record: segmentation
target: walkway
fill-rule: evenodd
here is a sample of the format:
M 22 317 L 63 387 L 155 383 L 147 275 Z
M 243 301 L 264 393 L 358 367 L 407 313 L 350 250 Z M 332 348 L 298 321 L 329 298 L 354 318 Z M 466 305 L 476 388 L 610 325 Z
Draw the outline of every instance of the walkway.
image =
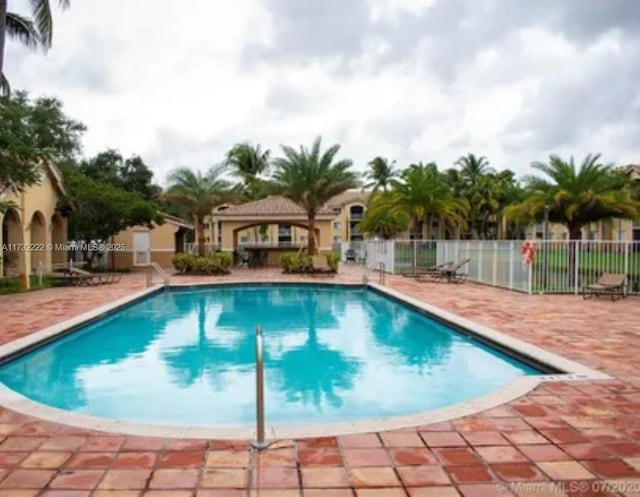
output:
M 253 497 L 364 497 L 621 496 L 640 496 L 640 299 L 632 298 L 613 303 L 606 300 L 584 302 L 576 296 L 529 296 L 471 284 L 459 285 L 420 283 L 401 277 L 387 277 L 388 286 L 616 376 L 619 380 L 604 382 L 547 383 L 517 401 L 468 418 L 401 431 L 337 437 L 278 441 L 271 449 L 259 454 L 251 453 L 246 441 L 160 439 L 110 435 L 44 422 L 0 408 L 0 497 L 141 497 L 245 497 L 250 482 Z M 8 341 L 145 287 L 143 275 L 127 275 L 120 284 L 108 287 L 57 289 L 0 297 L 0 343 Z M 268 270 L 250 271 L 237 271 L 221 280 L 295 281 L 299 278 Z M 336 280 L 361 281 L 360 269 L 345 265 Z M 602 490 L 608 481 L 611 491 Z

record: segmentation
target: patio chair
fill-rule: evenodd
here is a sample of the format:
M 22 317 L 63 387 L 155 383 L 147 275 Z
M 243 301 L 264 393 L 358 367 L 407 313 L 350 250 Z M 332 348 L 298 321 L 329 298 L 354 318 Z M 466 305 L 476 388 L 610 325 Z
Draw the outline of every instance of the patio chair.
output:
M 625 297 L 624 289 L 626 274 L 620 273 L 603 273 L 597 281 L 597 282 L 583 287 L 582 295 L 584 300 L 602 295 L 610 295 L 612 301 Z
M 409 271 L 401 273 L 404 277 L 412 277 L 418 279 L 424 277 L 428 277 L 433 275 L 437 275 L 446 267 L 454 263 L 452 261 L 448 261 L 446 262 L 426 267 L 414 267 Z
M 461 269 L 470 262 L 471 259 L 467 258 L 455 263 L 451 263 L 446 265 L 440 270 L 433 274 L 433 278 L 439 281 L 445 281 L 448 283 L 464 283 L 467 279 L 467 272 L 461 272 Z
M 350 248 L 346 250 L 345 255 L 346 262 L 351 262 L 355 263 L 356 261 L 356 252 L 354 249 Z
M 321 275 L 334 276 L 336 272 L 329 266 L 327 256 L 319 254 L 311 257 L 312 263 L 310 274 L 313 276 Z

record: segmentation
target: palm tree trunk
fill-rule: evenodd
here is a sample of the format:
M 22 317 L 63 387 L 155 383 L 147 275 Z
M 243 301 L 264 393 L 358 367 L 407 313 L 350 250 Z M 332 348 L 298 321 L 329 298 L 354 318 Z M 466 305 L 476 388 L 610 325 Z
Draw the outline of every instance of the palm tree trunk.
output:
M 199 216 L 197 218 L 197 234 L 198 252 L 199 256 L 205 256 L 205 246 L 204 225 L 204 221 L 203 217 Z
M 3 68 L 4 53 L 6 32 L 6 25 L 7 3 L 8 0 L 0 0 L 0 74 L 2 74 Z
M 315 213 L 310 213 L 308 216 L 308 251 L 309 255 L 315 255 L 317 251 L 316 241 L 315 236 Z

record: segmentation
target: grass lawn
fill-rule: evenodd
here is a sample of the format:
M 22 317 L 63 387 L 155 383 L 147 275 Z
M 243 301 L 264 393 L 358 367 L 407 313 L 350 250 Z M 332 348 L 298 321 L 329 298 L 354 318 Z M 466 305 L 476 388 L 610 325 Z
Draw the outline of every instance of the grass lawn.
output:
M 19 277 L 4 277 L 0 279 L 0 295 L 3 295 L 17 293 L 24 291 L 21 286 Z M 31 276 L 30 281 L 31 287 L 29 291 L 33 291 L 52 287 L 52 282 L 47 276 L 43 277 L 43 282 L 41 287 L 37 276 Z

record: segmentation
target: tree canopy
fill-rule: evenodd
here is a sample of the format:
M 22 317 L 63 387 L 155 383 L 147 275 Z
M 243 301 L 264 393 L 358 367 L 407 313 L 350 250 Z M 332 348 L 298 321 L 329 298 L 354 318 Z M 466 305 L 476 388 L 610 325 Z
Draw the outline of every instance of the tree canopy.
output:
M 53 35 L 53 22 L 50 0 L 29 0 L 29 4 L 31 12 L 31 18 L 7 10 L 7 0 L 0 0 L 0 94 L 7 96 L 10 91 L 10 85 L 3 72 L 5 40 L 7 36 L 18 40 L 30 48 L 42 48 L 47 51 L 51 46 Z M 58 5 L 63 9 L 69 7 L 71 0 L 58 0 Z
M 308 248 L 309 254 L 314 255 L 318 249 L 315 238 L 315 219 L 321 208 L 333 197 L 347 190 L 358 186 L 357 175 L 351 170 L 353 162 L 347 159 L 336 160 L 336 156 L 340 149 L 339 145 L 333 145 L 323 152 L 321 150 L 321 137 L 316 137 L 310 149 L 302 146 L 298 150 L 287 146 L 282 146 L 283 156 L 274 160 L 275 170 L 273 177 L 280 193 L 303 207 L 307 214 L 309 234 L 308 239 Z
M 61 102 L 55 98 L 43 97 L 31 100 L 26 92 L 15 92 L 12 96 L 0 98 L 0 193 L 9 188 L 20 191 L 29 186 L 38 183 L 40 178 L 40 163 L 47 161 L 58 164 L 74 161 L 81 149 L 81 137 L 86 128 L 83 124 L 69 117 L 64 113 Z
M 129 227 L 139 225 L 151 227 L 153 223 L 162 224 L 163 218 L 155 204 L 143 198 L 137 193 L 121 189 L 108 182 L 94 179 L 73 168 L 67 167 L 63 170 L 65 183 L 68 194 L 58 207 L 61 212 L 69 217 L 69 238 L 75 240 L 103 242 L 108 240 L 112 236 Z
M 530 176 L 526 178 L 526 197 L 521 202 L 511 205 L 506 211 L 508 218 L 522 222 L 541 221 L 546 208 L 550 221 L 563 224 L 567 227 L 570 239 L 578 239 L 581 228 L 587 224 L 616 217 L 633 219 L 638 218 L 640 211 L 640 202 L 634 196 L 634 188 L 629 177 L 614 170 L 612 166 L 600 163 L 600 155 L 587 155 L 579 166 L 575 164 L 573 156 L 567 161 L 555 155 L 551 155 L 548 163 L 537 162 L 532 164 L 533 168 L 541 173 L 546 177 Z

